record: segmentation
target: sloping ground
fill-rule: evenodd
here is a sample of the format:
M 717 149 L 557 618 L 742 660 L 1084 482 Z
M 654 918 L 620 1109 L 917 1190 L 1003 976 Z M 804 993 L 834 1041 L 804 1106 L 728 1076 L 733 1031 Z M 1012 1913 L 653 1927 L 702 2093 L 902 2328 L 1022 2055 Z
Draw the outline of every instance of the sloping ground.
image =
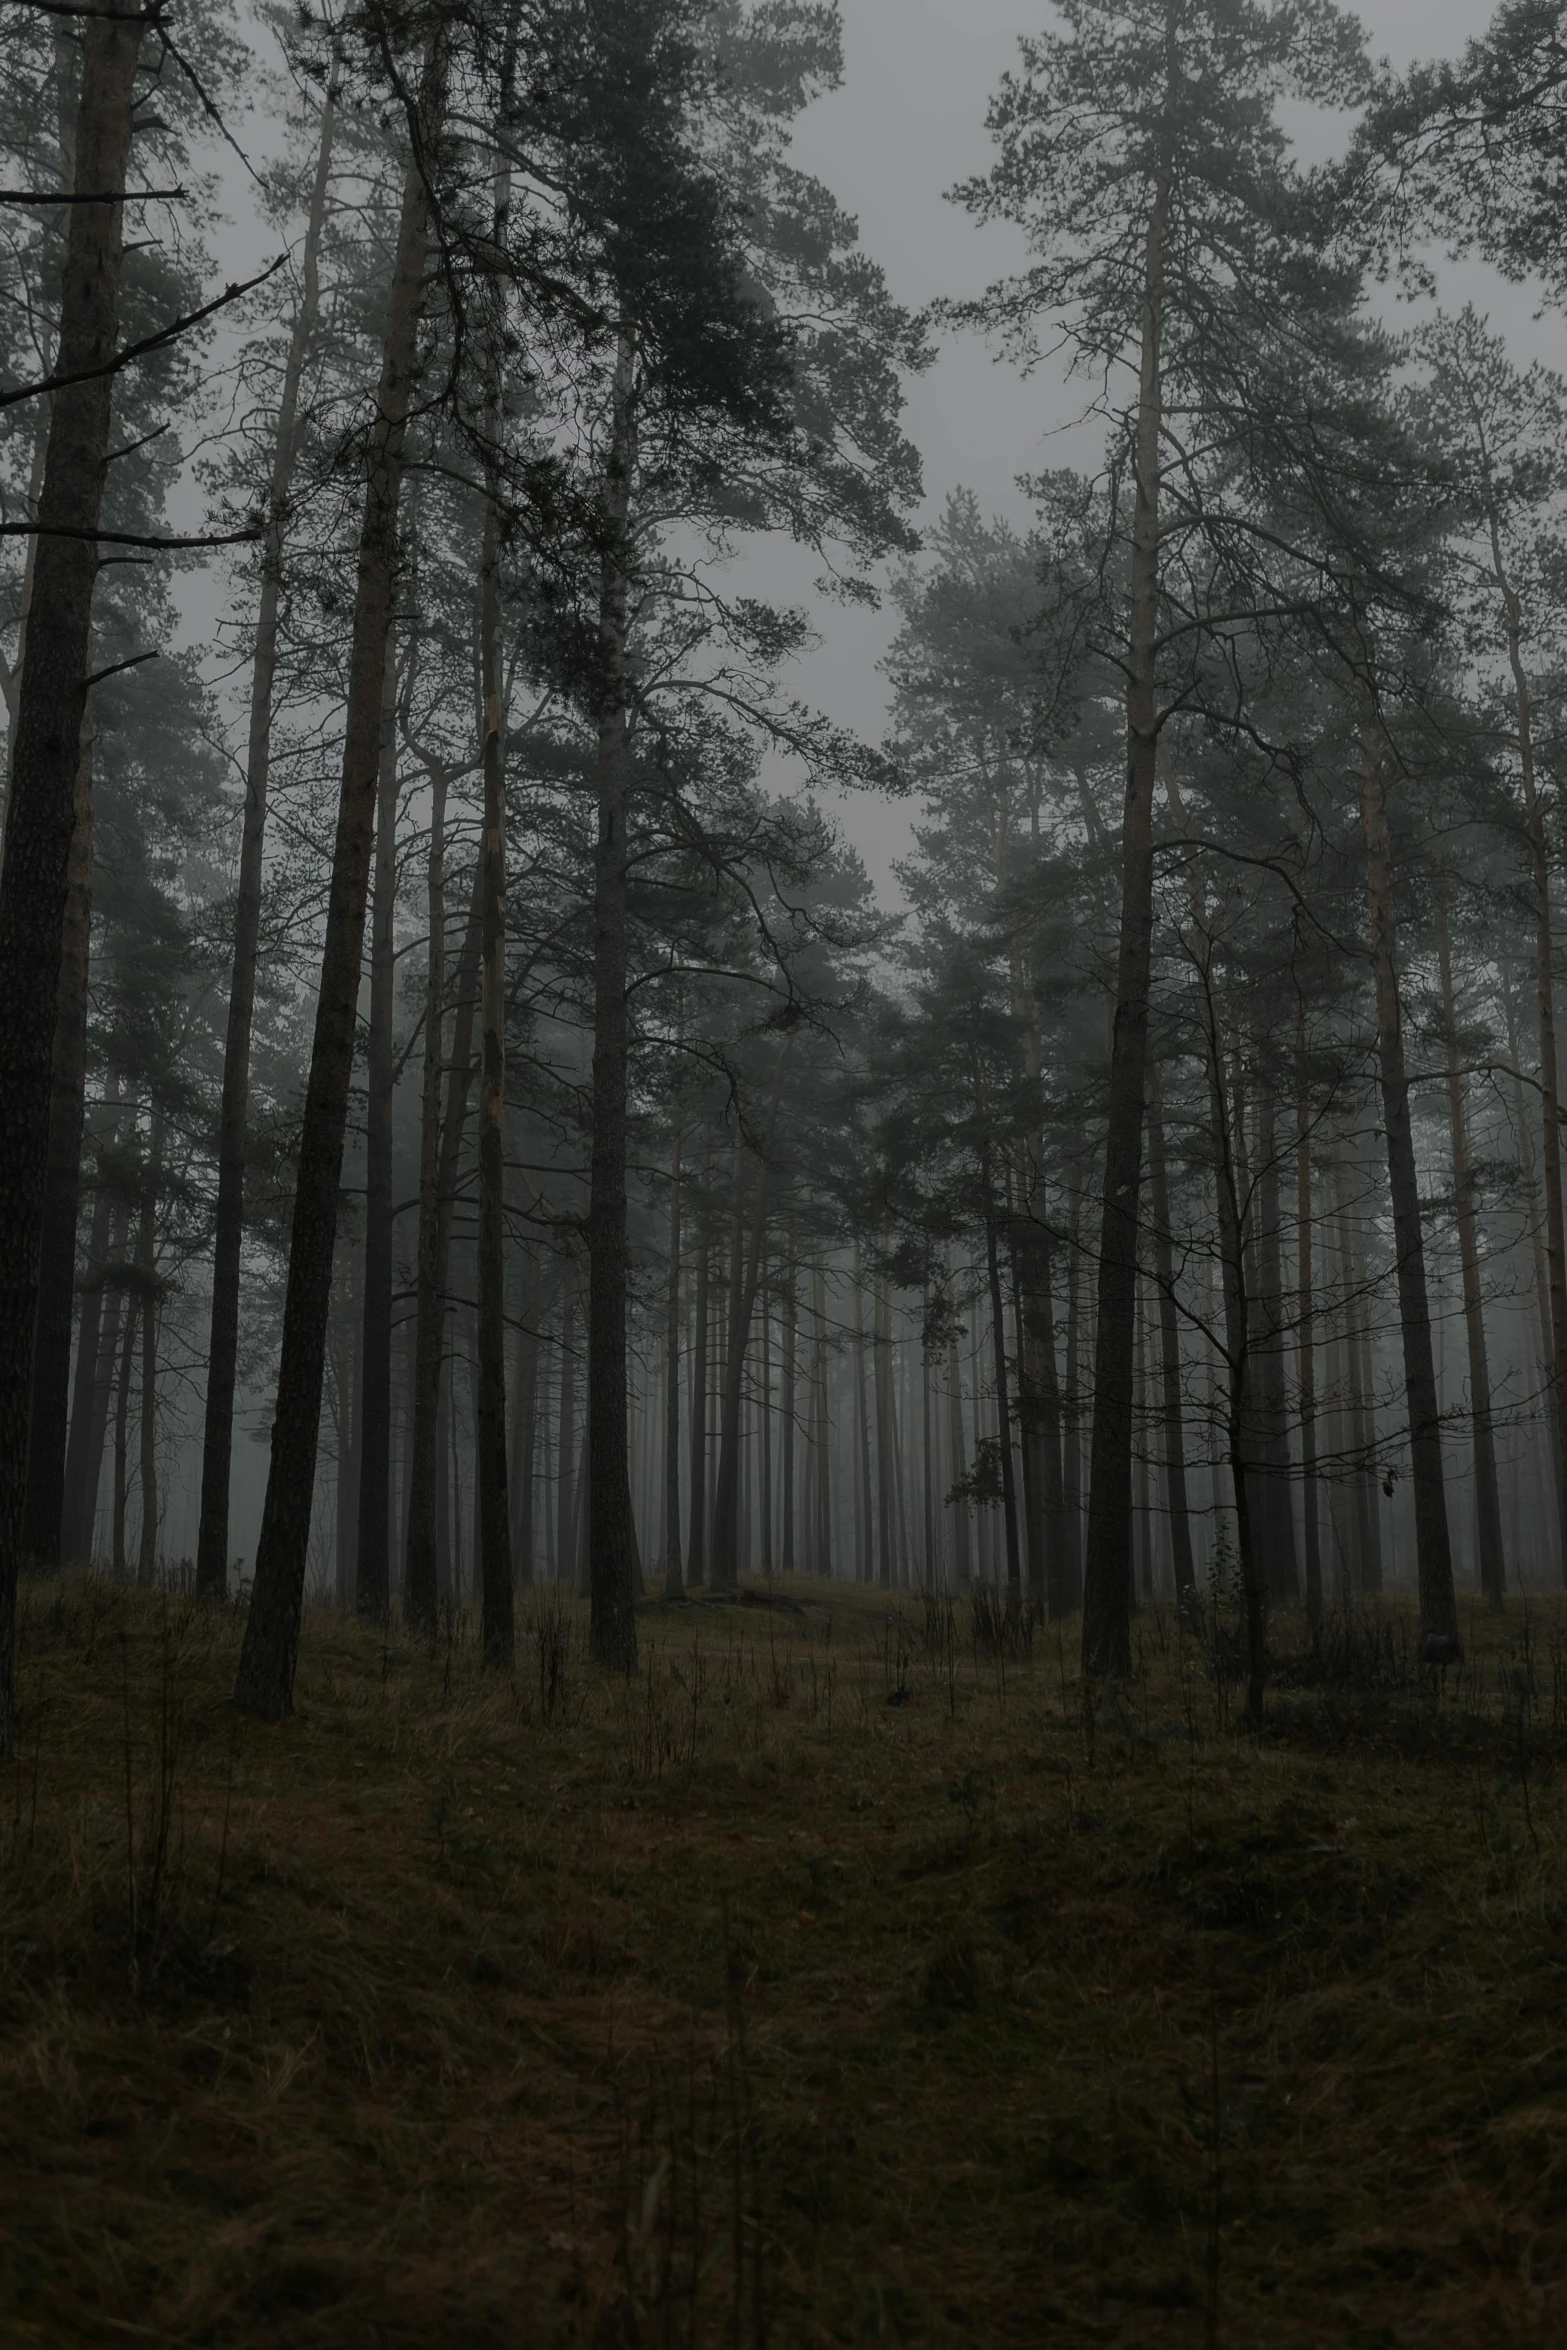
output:
M 237 1622 L 95 1583 L 31 1584 L 24 1599 L 24 1755 L 0 1780 L 0 2343 L 349 2346 L 792 2342 L 1556 2345 L 1567 2339 L 1567 1999 L 1560 1621 L 1536 1607 L 1472 1631 L 1462 1687 L 1422 1688 L 1398 1617 L 1292 1664 L 1261 1742 L 1222 1729 L 1229 1696 L 1203 1644 L 1144 1614 L 1138 1678 L 1085 1725 L 1069 1639 L 998 1657 L 958 1614 L 789 1581 L 790 1604 L 649 1609 L 640 1679 L 611 1687 L 587 1672 L 572 1610 L 536 1610 L 510 1687 L 483 1680 L 461 1625 L 431 1655 L 318 1612 L 307 1621 L 296 1719 L 272 1730 L 228 1714 Z

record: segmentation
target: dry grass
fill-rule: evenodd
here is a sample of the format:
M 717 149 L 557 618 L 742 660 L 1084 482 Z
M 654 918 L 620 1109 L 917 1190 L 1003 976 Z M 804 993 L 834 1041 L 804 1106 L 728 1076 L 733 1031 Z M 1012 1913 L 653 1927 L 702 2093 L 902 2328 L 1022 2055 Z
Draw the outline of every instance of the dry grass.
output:
M 307 1625 L 295 1720 L 271 1730 L 228 1713 L 237 1622 L 92 1582 L 30 1585 L 23 1614 L 23 1757 L 0 1781 L 0 2343 L 329 2346 L 816 2342 L 1545 2345 L 1567 2341 L 1567 1923 L 1562 1903 L 1567 1693 L 1558 1615 L 1474 1625 L 1462 1684 L 1423 1685 L 1397 1613 L 1285 1665 L 1265 1739 L 1230 1730 L 1223 1646 L 1142 1615 L 1138 1676 L 1085 1719 L 1069 1637 L 998 1656 L 958 1612 L 793 1582 L 788 1606 L 696 1604 L 643 1617 L 644 1673 L 628 1687 L 589 1674 L 573 1609 L 535 1608 L 513 1686 L 484 1679 L 462 1625 L 430 1654 L 319 1613 Z

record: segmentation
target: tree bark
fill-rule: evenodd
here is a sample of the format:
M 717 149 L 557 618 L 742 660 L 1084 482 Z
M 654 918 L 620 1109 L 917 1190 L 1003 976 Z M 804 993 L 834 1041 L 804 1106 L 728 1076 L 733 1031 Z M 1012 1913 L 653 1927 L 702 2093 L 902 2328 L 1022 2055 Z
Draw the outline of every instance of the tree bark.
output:
M 961 1364 L 955 1339 L 949 1344 L 948 1371 L 950 1480 L 949 1494 L 967 1475 L 961 1390 Z M 971 1588 L 973 1577 L 968 1502 L 960 1497 L 947 1505 L 957 1512 L 954 1535 L 954 1580 L 957 1590 L 964 1593 Z
M 1558 1061 L 1555 1029 L 1552 918 L 1550 896 L 1550 851 L 1535 770 L 1532 691 L 1522 656 L 1523 617 L 1521 600 L 1506 569 L 1488 465 L 1485 476 L 1494 574 L 1503 599 L 1509 667 L 1513 682 L 1520 778 L 1523 787 L 1535 921 L 1535 966 L 1540 1065 L 1543 1183 L 1546 1212 L 1546 1246 L 1552 1351 L 1553 1421 L 1558 1452 L 1555 1481 L 1559 1507 L 1558 1545 L 1561 1576 L 1567 1583 L 1567 1223 L 1564 1212 Z
M 1131 623 L 1128 651 L 1128 754 L 1121 848 L 1122 903 L 1104 1167 L 1082 1652 L 1084 1673 L 1094 1678 L 1126 1678 L 1132 1669 L 1129 1625 L 1133 1364 L 1138 1277 L 1142 1134 L 1153 923 L 1153 803 L 1159 721 L 1156 686 L 1158 620 L 1164 249 L 1173 175 L 1166 155 L 1161 157 L 1145 236 L 1134 521 L 1130 573 Z
M 291 1713 L 315 1477 L 326 1335 L 379 770 L 382 702 L 398 564 L 398 510 L 428 244 L 428 196 L 418 155 L 405 182 L 360 540 L 341 789 L 314 1035 L 298 1161 L 271 1456 L 252 1596 L 235 1684 L 235 1704 L 272 1721 Z M 422 146 L 429 154 L 440 133 L 447 65 L 445 19 L 438 21 L 427 48 L 419 98 Z
M 140 1490 L 141 1516 L 136 1580 L 140 1588 L 151 1588 L 156 1579 L 156 1552 L 158 1529 L 158 1488 L 156 1458 L 156 1363 L 159 1320 L 156 1260 L 156 1216 L 162 1168 L 164 1123 L 161 1111 L 152 1109 L 147 1159 L 143 1178 L 137 1258 L 141 1304 Z
M 1282 1254 L 1280 1228 L 1281 1187 L 1273 1070 L 1266 1065 L 1259 1076 L 1257 1107 L 1258 1282 L 1257 1287 L 1257 1396 L 1260 1443 L 1259 1516 L 1270 1605 L 1296 1605 L 1300 1598 L 1287 1422 Z
M 1154 1230 L 1156 1285 L 1158 1289 L 1163 1450 L 1176 1604 L 1185 1611 L 1195 1603 L 1196 1585 L 1187 1488 L 1179 1325 L 1176 1299 L 1162 1104 L 1157 1084 L 1150 1091 L 1149 1118 L 1150 1204 Z
M 99 1469 L 98 1456 L 90 1453 L 90 1438 L 96 1410 L 102 1336 L 105 1322 L 105 1266 L 111 1254 L 118 1254 L 116 1208 L 102 1165 L 111 1132 L 106 1126 L 99 1139 L 99 1182 L 87 1247 L 87 1265 L 71 1403 L 70 1426 L 65 1458 L 61 1551 L 67 1564 L 90 1556 Z M 118 1084 L 111 1072 L 106 1107 L 111 1120 L 117 1107 Z M 112 1374 L 112 1341 L 108 1371 Z
M 783 1572 L 793 1571 L 796 1566 L 795 1486 L 798 1320 L 797 1267 L 792 1228 L 786 1232 L 782 1322 L 782 1348 L 780 1394 L 780 1473 L 781 1495 L 780 1561 Z
M 628 879 L 634 697 L 627 661 L 630 584 L 629 516 L 636 462 L 634 341 L 625 325 L 618 336 L 612 392 L 611 436 L 601 493 L 603 540 L 599 580 L 597 756 L 598 829 L 594 865 L 594 1019 L 591 1182 L 589 1208 L 589 1373 L 591 1653 L 612 1670 L 628 1674 L 636 1667 L 637 1641 L 634 1607 L 636 1555 L 627 1451 L 627 1135 L 629 1056 Z
M 96 548 L 108 451 L 113 374 L 98 374 L 66 385 L 52 396 L 31 604 L 22 656 L 0 883 L 0 1169 L 0 1724 L 0 1762 L 14 1753 L 14 1653 L 16 1588 L 23 1547 L 31 1396 L 69 861 L 87 677 Z M 72 204 L 62 279 L 57 373 L 68 376 L 103 367 L 116 350 L 123 233 L 122 208 L 138 60 L 150 17 L 130 0 L 106 0 L 83 32 L 83 80 L 76 134 L 76 186 L 102 200 Z
M 52 1074 L 45 1205 L 42 1225 L 23 1545 L 25 1554 L 41 1566 L 58 1566 L 62 1552 L 70 1360 L 75 1297 L 76 1245 L 84 1125 L 93 849 L 93 729 L 90 698 L 84 712 L 75 788 Z
M 690 1523 L 687 1551 L 686 1583 L 699 1589 L 706 1580 L 706 1519 L 705 1498 L 707 1462 L 709 1297 L 711 1244 L 710 1212 L 704 1195 L 699 1226 L 697 1264 L 693 1305 L 693 1336 L 689 1420 L 689 1467 L 688 1488 Z
M 123 1580 L 127 1571 L 127 1546 L 126 1541 L 130 1391 L 137 1330 L 144 1303 L 133 1289 L 129 1294 L 126 1324 L 117 1375 L 115 1405 L 114 1484 L 112 1507 L 111 1562 L 115 1579 Z
M 389 652 L 385 672 L 377 797 L 369 1023 L 367 1042 L 366 1160 L 362 1335 L 355 1434 L 357 1490 L 354 1602 L 357 1613 L 376 1625 L 388 1621 L 390 1601 L 393 1223 L 393 1142 L 396 842 L 398 781 L 396 729 L 396 660 Z
M 226 1595 L 229 1511 L 237 1361 L 250 1056 L 259 945 L 274 686 L 278 656 L 283 540 L 297 457 L 299 391 L 319 310 L 320 250 L 326 217 L 333 138 L 339 96 L 335 55 L 323 105 L 316 166 L 302 255 L 302 284 L 285 363 L 274 448 L 253 655 L 242 833 L 221 1099 L 212 1296 L 196 1572 L 198 1594 L 221 1601 Z
M 833 1572 L 827 1352 L 824 1267 L 819 1256 L 813 1261 L 813 1317 L 815 1340 L 814 1405 L 816 1424 L 813 1452 L 816 1517 L 812 1532 L 816 1573 L 827 1579 Z
M 80 1399 L 85 1408 L 81 1487 L 68 1482 L 68 1495 L 73 1498 L 80 1513 L 76 1520 L 76 1533 L 68 1558 L 90 1559 L 95 1531 L 98 1495 L 108 1431 L 124 1295 L 123 1285 L 117 1278 L 113 1284 L 104 1281 L 105 1305 L 97 1339 L 96 1362 L 91 1366 L 89 1396 Z M 124 1209 L 116 1209 L 110 1229 L 107 1260 L 118 1265 L 127 1239 Z
M 1542 1235 L 1542 1212 L 1534 1158 L 1531 1121 L 1526 1106 L 1521 1078 L 1517 1016 L 1512 990 L 1510 959 L 1505 954 L 1498 958 L 1498 973 L 1509 1060 L 1513 1069 L 1514 1120 L 1525 1192 L 1529 1205 L 1529 1228 L 1541 1348 L 1539 1362 L 1545 1390 L 1545 1415 L 1549 1432 L 1549 1484 L 1554 1499 L 1553 1528 L 1558 1538 L 1553 1548 L 1558 1559 L 1567 1555 L 1562 1539 L 1563 1518 L 1567 1508 L 1567 1482 L 1556 1432 L 1557 1391 L 1552 1371 L 1554 1345 L 1545 1250 Z
M 1362 739 L 1361 796 L 1376 997 L 1379 1066 L 1395 1244 L 1405 1385 L 1407 1398 L 1415 1505 L 1420 1617 L 1423 1638 L 1448 1643 L 1456 1656 L 1459 1639 L 1442 1465 L 1440 1413 L 1433 1364 L 1419 1196 L 1402 1033 L 1391 849 L 1379 748 L 1368 721 Z
M 1016 1486 L 1012 1446 L 1012 1415 L 1009 1401 L 996 1210 L 988 1142 L 981 1155 L 987 1275 L 991 1316 L 992 1356 L 996 1390 L 998 1450 L 1002 1489 L 1007 1575 L 1007 1615 L 1017 1621 L 1022 1611 L 1022 1578 Z
M 1436 899 L 1436 926 L 1446 1054 L 1454 1193 L 1470 1376 L 1470 1413 L 1475 1483 L 1478 1579 L 1484 1600 L 1493 1610 L 1502 1608 L 1505 1586 L 1505 1564 L 1481 1275 L 1475 1179 L 1471 1170 L 1458 1042 L 1446 886 L 1439 886 Z
M 498 478 L 486 502 L 481 596 L 484 816 L 481 862 L 482 927 L 481 1048 L 477 1119 L 478 1182 L 476 1475 L 483 1662 L 490 1669 L 510 1671 L 516 1650 L 506 1448 L 504 1178 L 506 955 L 505 701 L 502 658 Z M 496 246 L 503 247 L 510 194 L 497 193 Z M 493 408 L 493 432 L 500 435 L 498 373 Z
M 475 864 L 468 916 L 456 974 L 451 1061 L 447 1069 L 444 1117 L 430 1118 L 431 1095 L 439 1103 L 442 1018 L 439 1009 L 427 1037 L 421 1137 L 421 1176 L 414 1412 L 404 1609 L 410 1626 L 431 1638 L 436 1630 L 439 1603 L 445 1520 L 437 1505 L 436 1480 L 442 1456 L 439 1419 L 451 1382 L 443 1379 L 448 1319 L 448 1281 L 452 1226 L 466 1112 L 473 1073 L 473 1031 L 482 942 L 483 858 Z M 434 985 L 444 978 L 444 954 L 438 957 Z M 433 1078 L 428 1056 L 437 1055 Z M 443 910 L 434 917 L 438 926 L 444 923 Z
M 1322 1623 L 1323 1595 L 1317 1455 L 1315 1301 L 1313 1271 L 1314 1226 L 1311 1157 L 1311 1115 L 1304 993 L 1297 988 L 1295 1033 L 1297 1264 L 1297 1297 L 1300 1431 L 1303 1514 L 1305 1603 L 1309 1627 L 1314 1638 Z
M 513 1393 L 513 1430 L 509 1482 L 512 1509 L 511 1550 L 517 1586 L 527 1591 L 535 1582 L 535 1496 L 538 1425 L 538 1381 L 539 1339 L 537 1323 L 541 1307 L 540 1282 L 532 1245 L 524 1247 Z
M 673 1599 L 683 1597 L 680 1485 L 680 1352 L 681 1213 L 682 1207 L 681 1165 L 684 1135 L 677 1125 L 671 1141 L 668 1260 L 666 1289 L 664 1450 L 663 1455 L 663 1543 L 665 1596 Z

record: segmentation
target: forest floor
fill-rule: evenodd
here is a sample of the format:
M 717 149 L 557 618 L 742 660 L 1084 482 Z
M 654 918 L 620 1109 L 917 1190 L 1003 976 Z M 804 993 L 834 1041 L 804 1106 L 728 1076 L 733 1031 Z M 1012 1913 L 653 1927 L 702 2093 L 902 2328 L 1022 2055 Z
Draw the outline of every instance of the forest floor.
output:
M 1008 1654 L 969 1609 L 786 1579 L 766 1591 L 645 1610 L 640 1676 L 611 1684 L 588 1669 L 577 1606 L 525 1601 L 515 1682 L 480 1675 L 469 1625 L 428 1649 L 316 1610 L 306 1618 L 294 1719 L 267 1728 L 227 1708 L 239 1620 L 89 1579 L 27 1584 L 21 1626 L 22 1757 L 0 1780 L 0 2344 L 384 2346 L 803 2344 L 1561 2345 L 1567 2332 L 1567 1613 L 1540 1600 L 1470 1624 L 1463 1672 L 1421 1676 L 1399 1607 L 1334 1628 L 1313 1659 L 1287 1621 L 1264 1735 L 1240 1730 L 1229 1640 L 1140 1613 L 1135 1677 L 1085 1720 L 1070 1624 Z

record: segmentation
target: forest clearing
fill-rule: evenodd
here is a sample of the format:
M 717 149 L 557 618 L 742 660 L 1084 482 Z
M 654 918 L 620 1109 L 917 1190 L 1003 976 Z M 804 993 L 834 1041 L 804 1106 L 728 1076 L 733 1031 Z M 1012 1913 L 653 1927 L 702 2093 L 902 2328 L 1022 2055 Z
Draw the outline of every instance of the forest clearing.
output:
M 0 2193 L 0 2336 L 9 2344 L 821 2343 L 1553 2344 L 1567 2323 L 1566 2052 L 1561 2023 L 1567 1620 L 1551 1601 L 1474 1632 L 1462 1676 L 1414 1667 L 1410 1611 L 1389 1602 L 1326 1628 L 1317 1656 L 1286 1650 L 1265 1736 L 1238 1732 L 1243 1651 L 1233 1619 L 1183 1633 L 1168 1607 L 1139 1616 L 1135 1681 L 1086 1728 L 1078 1664 L 1066 1639 L 987 1643 L 967 1607 L 797 1580 L 645 1612 L 639 1677 L 613 1684 L 587 1668 L 582 1606 L 541 1600 L 522 1629 L 515 1680 L 481 1673 L 471 1618 L 427 1652 L 329 1614 L 307 1627 L 299 1717 L 281 1729 L 244 1722 L 225 1704 L 238 1626 L 184 1601 L 74 1580 L 29 1590 L 21 1650 L 31 1741 L 6 1791 L 0 2008 L 10 2149 Z

